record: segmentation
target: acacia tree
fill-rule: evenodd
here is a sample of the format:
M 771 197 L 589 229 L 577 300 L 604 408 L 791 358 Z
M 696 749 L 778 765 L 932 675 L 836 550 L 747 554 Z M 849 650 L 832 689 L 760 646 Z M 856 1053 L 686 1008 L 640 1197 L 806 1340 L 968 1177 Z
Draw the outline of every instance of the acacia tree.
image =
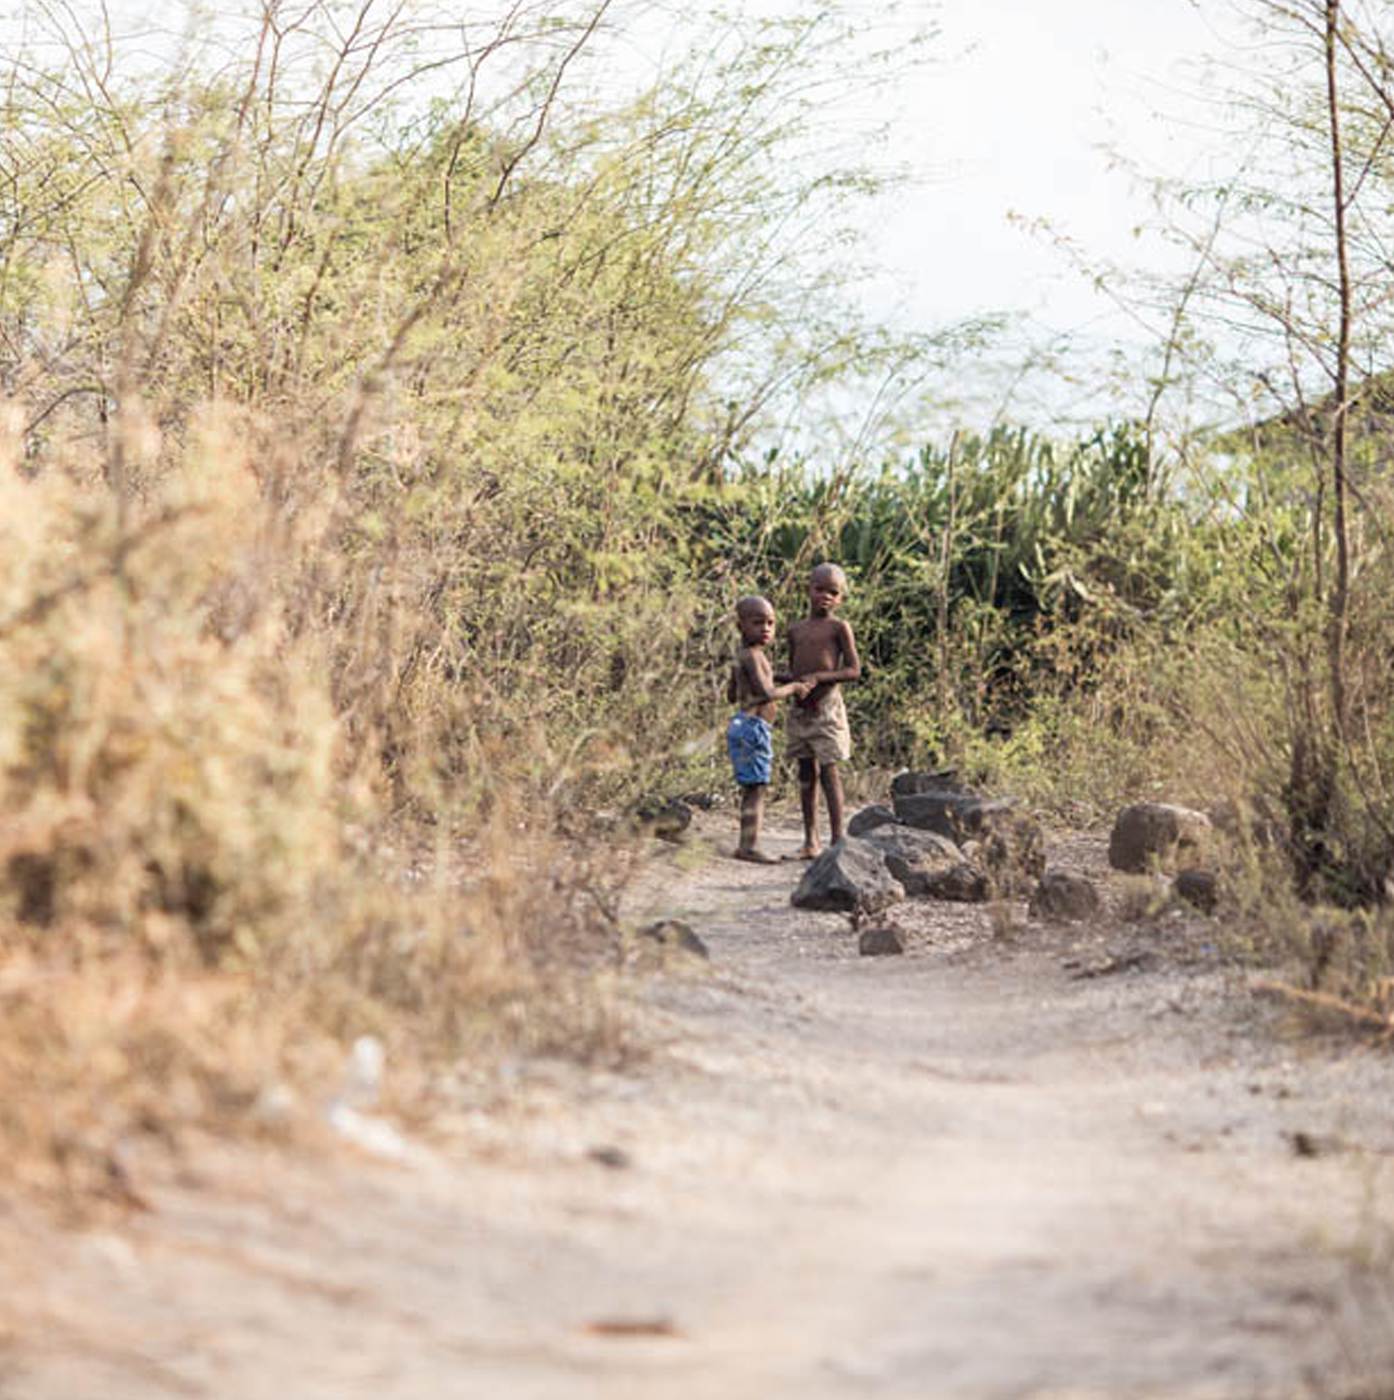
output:
M 1214 181 L 1160 186 L 1171 229 L 1193 255 L 1193 271 L 1175 297 L 1158 394 L 1200 380 L 1239 411 L 1248 429 L 1223 436 L 1223 447 L 1257 463 L 1249 484 L 1240 490 L 1231 471 L 1210 478 L 1224 509 L 1269 515 L 1270 571 L 1281 574 L 1284 621 L 1256 630 L 1253 639 L 1286 677 L 1285 791 L 1300 882 L 1308 889 L 1365 898 L 1378 889 L 1394 848 L 1387 745 L 1378 736 L 1388 716 L 1388 624 L 1377 598 L 1389 559 L 1379 505 L 1388 484 L 1387 414 L 1382 406 L 1394 347 L 1389 291 L 1389 202 L 1394 183 L 1394 26 L 1383 7 L 1360 0 L 1237 0 L 1249 37 L 1224 99 L 1231 146 L 1245 153 L 1238 165 Z M 1296 511 L 1306 520 L 1300 542 L 1285 522 Z

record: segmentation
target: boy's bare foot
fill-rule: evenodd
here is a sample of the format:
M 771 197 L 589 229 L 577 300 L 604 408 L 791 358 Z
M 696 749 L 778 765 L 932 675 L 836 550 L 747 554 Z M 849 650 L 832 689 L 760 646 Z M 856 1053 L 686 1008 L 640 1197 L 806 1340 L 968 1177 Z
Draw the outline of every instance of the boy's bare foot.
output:
M 758 864 L 779 864 L 779 858 L 770 855 L 758 849 L 748 849 L 738 848 L 731 853 L 735 859 Z
M 821 853 L 821 847 L 805 845 L 798 852 L 784 856 L 783 859 L 793 861 L 811 861 L 817 858 Z

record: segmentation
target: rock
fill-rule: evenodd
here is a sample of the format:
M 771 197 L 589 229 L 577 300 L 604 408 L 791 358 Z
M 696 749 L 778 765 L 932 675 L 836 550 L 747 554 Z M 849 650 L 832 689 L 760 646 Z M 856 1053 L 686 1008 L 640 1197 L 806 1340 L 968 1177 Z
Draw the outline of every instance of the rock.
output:
M 629 1154 L 620 1148 L 609 1144 L 591 1146 L 587 1151 L 586 1155 L 589 1160 L 613 1170 L 620 1170 L 628 1168 L 633 1164 Z
M 960 862 L 928 877 L 925 882 L 924 896 L 940 900 L 973 903 L 986 901 L 989 896 L 988 880 L 983 873 L 965 862 Z
M 900 934 L 893 926 L 886 924 L 879 924 L 862 930 L 859 937 L 858 950 L 861 956 L 871 957 L 901 955 L 905 950 Z
M 1217 878 L 1212 872 L 1196 869 L 1185 869 L 1178 874 L 1173 886 L 1174 894 L 1205 914 L 1213 913 L 1217 903 Z
M 1086 877 L 1073 872 L 1055 869 L 1043 872 L 1029 903 L 1029 911 L 1032 916 L 1055 922 L 1079 921 L 1093 917 L 1100 911 L 1101 902 L 1097 889 Z
M 901 824 L 934 832 L 952 840 L 957 838 L 959 830 L 956 814 L 960 808 L 978 801 L 977 798 L 954 792 L 937 791 L 894 795 L 895 818 Z
M 897 773 L 890 784 L 893 797 L 906 796 L 937 792 L 959 793 L 963 791 L 957 783 L 957 769 L 948 768 L 929 772 L 920 772 L 908 770 Z
M 1110 837 L 1109 862 L 1113 868 L 1133 873 L 1145 873 L 1153 869 L 1171 870 L 1194 863 L 1212 831 L 1210 819 L 1203 813 L 1177 805 L 1157 803 L 1138 803 L 1123 809 L 1117 817 Z
M 637 825 L 641 830 L 661 839 L 676 843 L 683 839 L 693 817 L 692 809 L 682 798 L 648 798 L 636 807 L 634 814 Z
M 896 814 L 891 808 L 883 804 L 875 804 L 862 809 L 853 816 L 847 825 L 847 834 L 856 837 L 861 837 L 882 826 L 896 822 Z
M 1012 831 L 1023 822 L 1033 821 L 1013 799 L 989 799 L 967 793 L 939 791 L 908 794 L 894 798 L 896 817 L 901 824 L 938 833 L 960 844 L 968 840 L 986 840 L 995 833 Z
M 668 950 L 677 951 L 709 960 L 709 950 L 704 942 L 686 922 L 673 919 L 665 919 L 648 924 L 638 931 L 638 938 L 649 940 Z
M 879 826 L 863 839 L 880 852 L 890 874 L 904 886 L 907 896 L 924 895 L 927 877 L 962 861 L 962 855 L 953 842 L 939 834 L 897 824 Z
M 865 806 L 847 824 L 847 836 L 865 836 L 870 832 L 875 832 L 877 826 L 889 826 L 896 818 L 896 814 L 883 802 L 877 802 L 871 806 Z
M 798 908 L 844 912 L 873 912 L 904 899 L 905 889 L 887 870 L 880 850 L 862 838 L 847 836 L 827 849 L 809 864 L 790 900 Z

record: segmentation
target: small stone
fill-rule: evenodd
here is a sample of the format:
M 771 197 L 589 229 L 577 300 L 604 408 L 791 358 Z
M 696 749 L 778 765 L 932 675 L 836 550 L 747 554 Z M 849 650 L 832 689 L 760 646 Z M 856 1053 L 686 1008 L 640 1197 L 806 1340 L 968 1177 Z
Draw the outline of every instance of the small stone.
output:
M 1100 898 L 1097 890 L 1087 878 L 1074 872 L 1050 868 L 1042 876 L 1030 901 L 1029 911 L 1032 916 L 1050 921 L 1069 922 L 1090 919 L 1100 911 Z
M 588 1159 L 608 1168 L 618 1170 L 627 1168 L 632 1165 L 632 1159 L 624 1150 L 612 1145 L 600 1145 L 589 1148 L 586 1155 Z
M 1313 1158 L 1340 1152 L 1343 1147 L 1342 1142 L 1334 1136 L 1298 1129 L 1285 1134 L 1295 1156 L 1306 1158 Z
M 692 809 L 682 798 L 669 798 L 651 798 L 641 803 L 635 810 L 634 816 L 640 829 L 658 838 L 671 842 L 682 841 L 693 818 Z
M 1216 876 L 1211 872 L 1198 869 L 1190 869 L 1179 872 L 1172 887 L 1177 896 L 1202 912 L 1208 914 L 1213 912 L 1217 903 L 1218 893 Z
M 862 930 L 859 936 L 858 951 L 861 956 L 870 957 L 901 955 L 905 950 L 903 942 L 897 930 L 888 924 L 880 924 Z
M 665 949 L 688 954 L 704 959 L 709 959 L 710 954 L 707 946 L 686 921 L 672 919 L 665 919 L 650 923 L 638 931 L 638 936 L 658 944 Z

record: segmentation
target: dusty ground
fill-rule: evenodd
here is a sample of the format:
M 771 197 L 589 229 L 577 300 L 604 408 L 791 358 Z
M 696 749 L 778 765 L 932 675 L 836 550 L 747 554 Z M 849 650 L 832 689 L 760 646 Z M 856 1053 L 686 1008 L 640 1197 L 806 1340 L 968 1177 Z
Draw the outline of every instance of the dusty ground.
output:
M 720 1397 L 1394 1397 L 1394 1123 L 1388 1054 L 1287 1035 L 1194 929 L 1064 931 L 992 922 L 982 909 L 927 904 L 904 918 L 912 947 L 905 958 L 859 959 L 843 918 L 794 912 L 787 899 L 796 870 L 694 860 L 692 848 L 656 863 L 631 903 L 633 916 L 683 916 L 711 946 L 711 965 L 686 960 L 626 991 L 649 1054 L 618 1074 L 559 1064 L 516 1065 L 494 1103 L 468 1102 L 410 1165 L 389 1166 L 349 1154 L 308 1163 L 245 1147 L 210 1151 L 155 1196 L 156 1211 L 117 1227 L 62 1235 L 14 1205 L 0 1213 L 0 1395 L 9 1400 L 163 1397 Z M 1064 854 L 1097 865 L 1098 848 L 1084 842 Z M 1136 964 L 1149 940 L 1165 954 Z

